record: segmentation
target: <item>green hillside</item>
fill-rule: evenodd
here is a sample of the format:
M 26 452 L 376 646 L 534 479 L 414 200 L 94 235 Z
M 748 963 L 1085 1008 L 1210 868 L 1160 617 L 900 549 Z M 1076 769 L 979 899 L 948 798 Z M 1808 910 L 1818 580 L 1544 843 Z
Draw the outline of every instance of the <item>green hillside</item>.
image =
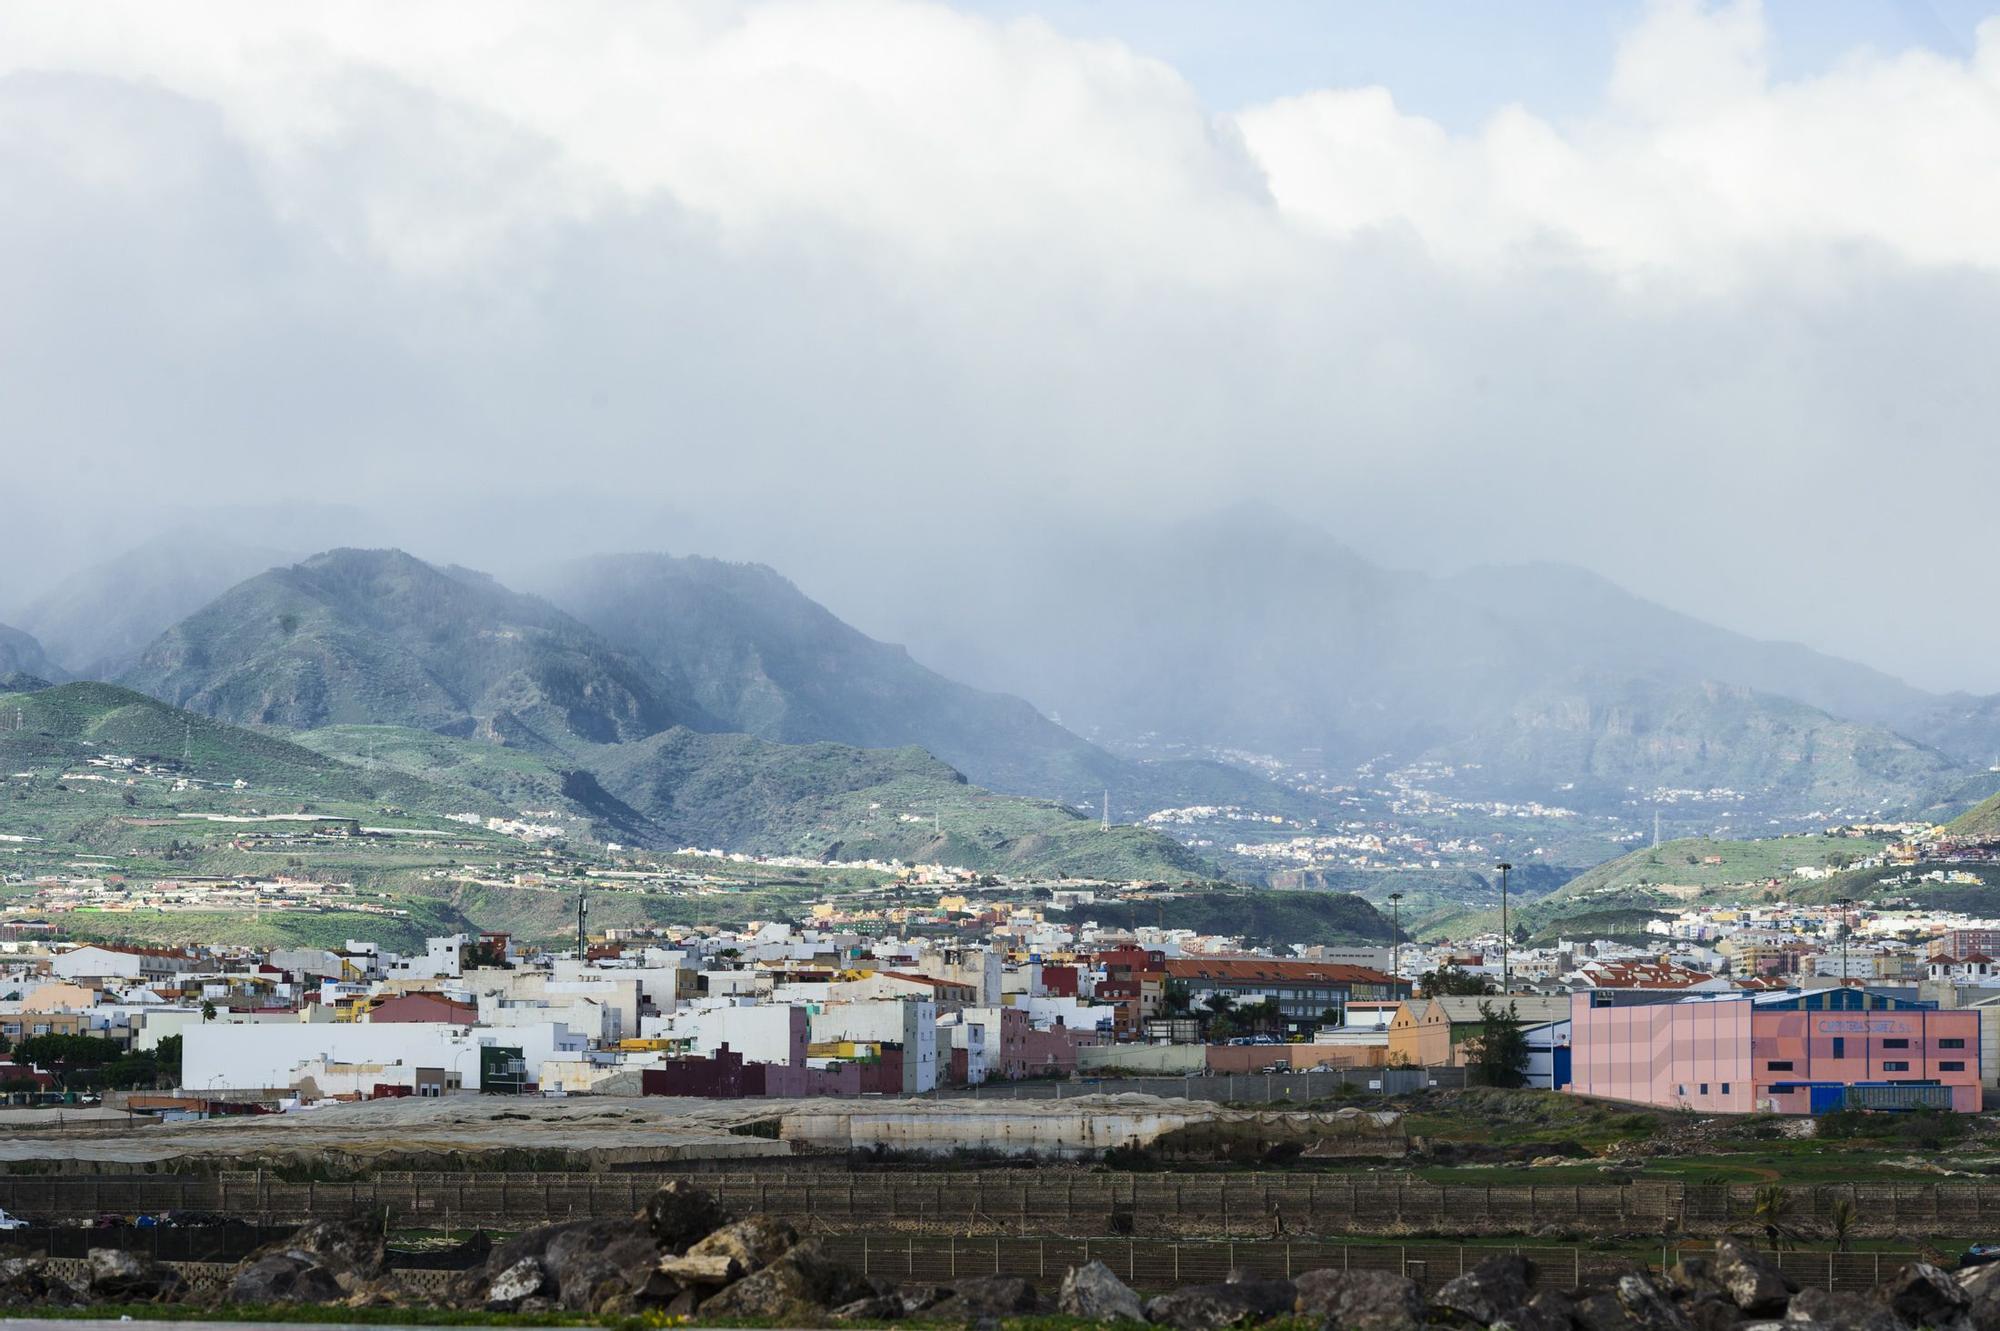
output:
M 1390 920 L 1358 896 L 1343 893 L 1218 887 L 1166 896 L 1154 901 L 1102 901 L 1076 906 L 1066 917 L 1073 923 L 1093 921 L 1107 928 L 1127 930 L 1142 926 L 1194 930 L 1200 933 L 1243 938 L 1248 944 L 1281 948 L 1294 944 L 1328 944 L 1391 941 Z
M 836 859 L 883 859 L 949 863 L 987 870 L 1120 879 L 1211 877 L 1214 871 L 1202 858 L 1163 835 L 1129 824 L 1100 831 L 1098 823 L 1056 803 L 997 794 L 973 786 L 955 770 L 919 749 L 858 749 L 833 744 L 775 745 L 744 735 L 715 735 L 675 729 L 639 742 L 596 748 L 583 757 L 586 768 L 608 794 L 652 821 L 674 843 Z
M 1995 795 L 1946 825 L 1946 831 L 1957 838 L 1986 841 L 2000 841 L 2000 795 Z
M 1821 884 L 1795 876 L 1795 867 L 1834 868 L 1875 854 L 1888 839 L 1817 835 L 1741 840 L 1700 837 L 1677 839 L 1639 850 L 1587 869 L 1541 899 L 1516 901 L 1508 922 L 1538 938 L 1585 933 L 1606 937 L 1639 936 L 1647 917 L 1695 901 L 1751 900 L 1769 894 L 1768 882 L 1778 881 L 1777 893 L 1791 900 L 1808 899 Z M 1498 928 L 1499 910 L 1488 908 L 1425 918 L 1420 922 L 1424 938 L 1448 932 L 1456 936 Z
M 427 809 L 464 806 L 456 793 L 394 771 L 366 772 L 273 734 L 226 724 L 114 685 L 80 682 L 31 692 L 0 695 L 0 763 L 19 797 L 28 788 L 51 789 L 64 773 L 112 755 L 160 767 L 162 778 L 186 777 L 206 787 L 191 802 L 231 803 L 280 795 L 296 798 L 392 803 Z M 238 780 L 245 784 L 240 794 L 233 789 Z
M 1552 894 L 1545 903 L 1552 906 L 1574 902 L 1601 902 L 1635 890 L 1688 889 L 1708 890 L 1734 885 L 1753 885 L 1776 879 L 1789 888 L 1795 884 L 1794 868 L 1840 868 L 1846 863 L 1871 856 L 1887 844 L 1887 839 L 1838 836 L 1799 836 L 1750 840 L 1702 838 L 1677 839 L 1643 849 L 1583 872 Z
M 702 717 L 676 701 L 648 667 L 623 656 L 582 625 L 541 600 L 509 591 L 479 574 L 439 569 L 398 551 L 337 550 L 242 582 L 159 637 L 119 682 L 179 705 L 231 722 L 309 729 L 332 724 L 390 724 L 496 738 L 526 747 L 557 748 L 573 741 L 604 742 L 633 738 Z

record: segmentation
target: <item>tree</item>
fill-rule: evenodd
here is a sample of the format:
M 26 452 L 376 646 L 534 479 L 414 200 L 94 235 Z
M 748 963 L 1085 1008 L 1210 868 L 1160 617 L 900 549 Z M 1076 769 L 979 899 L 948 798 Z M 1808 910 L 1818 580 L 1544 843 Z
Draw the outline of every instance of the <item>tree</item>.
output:
M 1852 1236 L 1859 1223 L 1858 1209 L 1850 1198 L 1838 1198 L 1833 1201 L 1828 1212 L 1828 1224 L 1838 1252 L 1849 1252 Z
M 1282 1028 L 1285 1019 L 1279 999 L 1268 997 L 1244 1010 L 1242 1015 L 1251 1023 L 1253 1029 L 1263 1032 L 1274 1033 Z
M 1795 1240 L 1796 1234 L 1791 1222 L 1794 1211 L 1794 1200 L 1788 1189 L 1780 1185 L 1773 1184 L 1759 1187 L 1753 1197 L 1752 1216 L 1764 1231 L 1774 1252 L 1780 1252 L 1785 1242 Z
M 1176 981 L 1168 981 L 1163 992 L 1163 1003 L 1168 1014 L 1174 1016 L 1186 1016 L 1192 1011 L 1192 1000 L 1190 991 L 1184 982 Z
M 1210 1015 L 1207 1020 L 1207 1035 L 1210 1040 L 1226 1038 L 1237 1029 L 1234 997 L 1227 994 L 1213 993 L 1204 1000 L 1203 1005 Z
M 1479 1032 L 1468 1044 L 1468 1079 L 1475 1085 L 1512 1088 L 1524 1085 L 1530 1055 L 1523 1024 L 1513 1003 L 1509 1003 L 1504 1010 L 1496 1008 L 1489 1000 L 1480 1004 L 1481 1024 Z
M 99 1037 L 61 1034 L 50 1034 L 29 1037 L 21 1041 L 15 1053 L 17 1061 L 52 1069 L 59 1067 L 73 1069 L 92 1068 L 102 1066 L 121 1056 L 124 1051 L 116 1041 Z
M 182 1069 L 183 1036 L 178 1034 L 161 1038 L 155 1046 L 154 1055 L 162 1076 L 172 1085 L 179 1085 Z
M 1455 966 L 1447 965 L 1424 973 L 1419 977 L 1418 988 L 1424 997 L 1489 995 L 1496 992 L 1492 982 L 1485 977 L 1471 974 Z
M 217 1014 L 217 1010 L 212 1000 L 204 999 L 200 1009 L 200 1019 L 204 1023 L 214 1020 Z

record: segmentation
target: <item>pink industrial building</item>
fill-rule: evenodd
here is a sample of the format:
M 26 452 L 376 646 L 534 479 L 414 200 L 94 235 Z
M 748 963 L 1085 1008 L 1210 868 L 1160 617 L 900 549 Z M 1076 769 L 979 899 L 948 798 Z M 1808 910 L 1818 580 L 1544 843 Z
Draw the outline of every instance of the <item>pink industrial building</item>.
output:
M 1979 1013 L 1967 1010 L 1945 1010 L 1878 991 L 1850 987 L 1807 991 L 1693 995 L 1660 1002 L 1618 1002 L 1589 991 L 1572 994 L 1569 1090 L 1585 1095 L 1713 1112 L 1820 1113 L 1843 1108 L 1902 1109 L 1924 1107 L 1976 1113 L 1981 1106 Z

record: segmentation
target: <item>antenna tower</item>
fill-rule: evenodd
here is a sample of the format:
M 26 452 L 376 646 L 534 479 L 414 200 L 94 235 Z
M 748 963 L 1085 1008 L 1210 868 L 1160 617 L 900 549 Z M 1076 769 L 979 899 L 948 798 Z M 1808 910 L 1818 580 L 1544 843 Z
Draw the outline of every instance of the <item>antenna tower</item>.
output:
M 1104 790 L 1101 806 L 1101 831 L 1108 831 L 1110 827 L 1108 787 Z

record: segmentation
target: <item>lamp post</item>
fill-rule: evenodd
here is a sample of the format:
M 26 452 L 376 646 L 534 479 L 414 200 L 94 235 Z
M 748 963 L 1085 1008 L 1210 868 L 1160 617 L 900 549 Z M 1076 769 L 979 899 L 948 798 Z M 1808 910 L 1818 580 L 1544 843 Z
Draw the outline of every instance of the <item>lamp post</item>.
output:
M 1509 964 L 1508 905 L 1508 893 L 1509 877 L 1512 866 L 1510 862 L 1501 862 L 1496 866 L 1502 875 L 1502 904 L 1501 936 L 1502 994 L 1511 993 L 1511 985 Z
M 1404 894 L 1400 892 L 1392 892 L 1389 896 L 1392 908 L 1392 981 L 1400 981 L 1400 945 L 1399 904 Z M 1395 998 L 1394 982 L 1389 993 L 1391 998 Z

